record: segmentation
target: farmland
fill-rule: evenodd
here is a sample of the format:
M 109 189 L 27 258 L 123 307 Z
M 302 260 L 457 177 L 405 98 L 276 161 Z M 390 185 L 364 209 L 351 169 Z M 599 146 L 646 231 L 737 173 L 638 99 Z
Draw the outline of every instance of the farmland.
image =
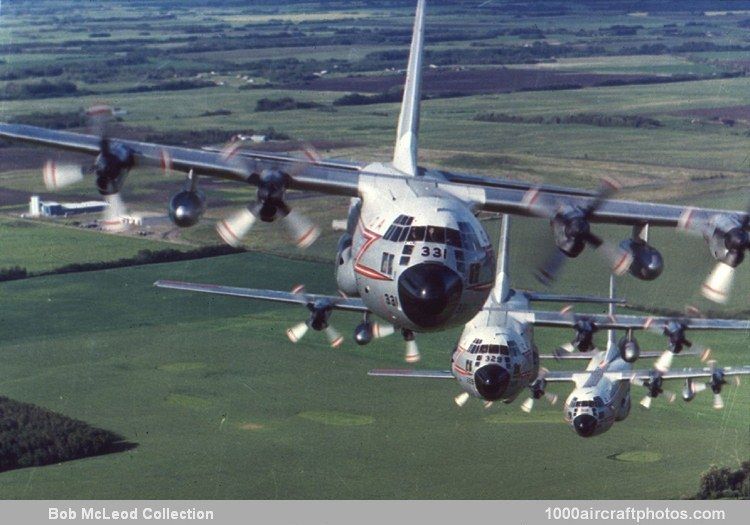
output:
M 629 419 L 599 438 L 583 441 L 563 424 L 560 408 L 541 405 L 528 416 L 516 404 L 484 410 L 478 401 L 458 410 L 450 399 L 459 391 L 454 383 L 367 378 L 369 368 L 401 367 L 402 343 L 394 338 L 357 348 L 350 340 L 338 351 L 328 348 L 321 334 L 310 333 L 300 345 L 289 344 L 283 330 L 304 317 L 304 310 L 154 289 L 150 284 L 159 277 L 284 290 L 305 282 L 311 291 L 335 293 L 331 262 L 339 234 L 327 226 L 344 216 L 348 199 L 302 194 L 290 201 L 324 228 L 320 240 L 304 254 L 289 246 L 277 225 L 260 224 L 247 242 L 248 253 L 205 259 L 0 282 L 0 395 L 40 406 L 113 433 L 138 446 L 125 452 L 0 474 L 0 494 L 5 498 L 672 498 L 694 494 L 700 473 L 713 464 L 736 466 L 750 454 L 747 437 L 750 387 L 726 387 L 727 410 L 711 411 L 709 396 L 669 406 L 660 398 L 650 412 L 635 407 Z M 605 173 L 623 182 L 622 197 L 741 209 L 747 207 L 750 88 L 746 15 L 705 16 L 698 1 L 689 11 L 670 1 L 642 17 L 608 2 L 594 10 L 585 2 L 519 4 L 434 1 L 428 6 L 426 91 L 420 136 L 420 161 L 426 165 L 493 176 L 593 188 Z M 0 121 L 37 122 L 42 113 L 52 124 L 83 131 L 81 110 L 103 100 L 123 110 L 112 135 L 201 146 L 218 145 L 235 133 L 265 132 L 289 138 L 255 146 L 295 154 L 309 142 L 324 156 L 364 162 L 390 158 L 398 109 L 398 90 L 411 28 L 413 2 L 376 3 L 218 2 L 90 2 L 71 16 L 68 1 L 3 2 L 0 41 L 8 48 L 0 63 Z M 32 193 L 45 199 L 82 200 L 96 196 L 91 179 L 56 194 L 43 191 L 39 169 L 45 158 L 78 162 L 86 158 L 0 143 L 0 269 L 18 267 L 44 273 L 68 265 L 133 257 L 143 250 L 188 249 L 218 244 L 214 223 L 255 198 L 252 191 L 234 184 L 200 180 L 209 200 L 205 219 L 192 229 L 110 235 L 79 227 L 95 217 L 45 222 L 20 218 Z M 654 229 L 651 239 L 668 261 L 663 277 L 652 283 L 620 278 L 619 292 L 636 304 L 679 310 L 687 304 L 735 315 L 749 315 L 750 280 L 741 266 L 732 300 L 723 309 L 704 301 L 697 290 L 713 264 L 703 240 Z M 181 175 L 141 167 L 130 174 L 122 196 L 133 210 L 163 214 L 167 200 L 183 183 Z M 544 220 L 514 221 L 512 274 L 517 287 L 536 288 L 530 270 L 550 236 Z M 606 293 L 606 267 L 597 255 L 588 251 L 567 266 L 556 292 Z M 747 364 L 748 334 L 691 334 L 691 338 L 714 348 L 723 365 Z M 446 368 L 457 331 L 419 337 L 423 368 Z M 573 332 L 540 330 L 536 341 L 544 353 L 570 338 Z M 335 101 L 348 94 L 383 97 L 381 104 L 343 105 Z M 288 99 L 301 109 L 257 111 L 259 101 Z M 627 237 L 627 228 L 603 227 L 595 230 L 613 241 Z M 334 325 L 348 335 L 358 318 L 335 315 Z M 660 349 L 664 342 L 646 334 L 643 346 Z M 658 122 L 659 126 L 635 127 L 639 118 Z M 497 221 L 486 220 L 487 231 L 495 238 Z M 494 472 L 488 483 L 481 468 Z

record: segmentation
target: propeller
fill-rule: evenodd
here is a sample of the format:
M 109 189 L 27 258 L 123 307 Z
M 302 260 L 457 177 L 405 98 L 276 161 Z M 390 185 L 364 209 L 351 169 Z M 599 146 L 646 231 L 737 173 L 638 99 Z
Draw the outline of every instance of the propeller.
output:
M 668 347 L 656 362 L 654 366 L 659 371 L 663 373 L 670 369 L 675 355 L 680 353 L 686 348 L 691 348 L 695 353 L 699 353 L 703 362 L 707 361 L 711 354 L 711 349 L 690 341 L 686 336 L 686 331 L 688 327 L 687 321 L 675 319 L 671 319 L 663 325 L 655 325 L 653 318 L 648 318 L 643 328 L 668 338 Z M 688 307 L 695 316 L 701 313 L 692 307 Z
M 535 400 L 542 398 L 546 399 L 551 405 L 555 405 L 558 399 L 557 395 L 545 392 L 547 381 L 544 379 L 548 371 L 546 368 L 540 368 L 536 380 L 529 385 L 531 395 L 522 404 L 520 409 L 529 414 L 531 412 L 534 406 Z
M 113 143 L 108 136 L 108 128 L 113 116 L 113 109 L 107 105 L 101 104 L 90 107 L 86 112 L 88 127 L 93 134 L 99 137 L 99 153 L 93 165 L 87 168 L 80 165 L 70 164 L 59 164 L 51 160 L 46 162 L 43 169 L 43 177 L 45 185 L 49 190 L 59 190 L 83 180 L 88 173 L 95 175 L 97 188 L 108 204 L 103 214 L 102 221 L 102 228 L 111 231 L 118 231 L 126 228 L 120 218 L 126 214 L 126 207 L 119 194 L 126 176 L 134 164 L 134 156 L 132 150 L 123 144 Z
M 530 214 L 549 219 L 553 231 L 555 246 L 535 273 L 536 278 L 545 285 L 551 285 L 567 259 L 577 257 L 587 245 L 595 249 L 609 262 L 612 272 L 618 275 L 625 273 L 632 263 L 633 257 L 631 253 L 615 244 L 607 241 L 592 233 L 589 221 L 592 215 L 619 189 L 619 185 L 611 179 L 604 178 L 596 195 L 587 206 L 583 207 L 557 203 L 551 200 L 537 188 L 531 189 L 524 195 L 522 203 Z
M 660 395 L 664 395 L 669 403 L 673 403 L 677 396 L 672 392 L 663 390 L 663 375 L 657 370 L 652 373 L 650 378 L 646 380 L 643 384 L 648 390 L 647 394 L 640 402 L 641 406 L 647 409 L 651 408 L 653 399 L 655 399 Z
M 457 406 L 462 407 L 466 404 L 470 397 L 470 394 L 466 392 L 463 392 L 454 397 L 454 401 Z
M 570 315 L 574 320 L 573 328 L 576 333 L 574 339 L 569 342 L 562 345 L 557 348 L 554 353 L 558 356 L 576 351 L 583 352 L 588 352 L 597 348 L 593 340 L 593 334 L 598 331 L 597 325 L 589 318 L 585 316 L 572 314 L 572 306 L 567 306 L 562 309 L 560 313 L 564 315 Z
M 408 363 L 415 363 L 419 361 L 421 357 L 417 344 L 415 340 L 415 336 L 413 331 L 406 329 L 402 329 L 401 332 L 405 342 L 406 343 L 405 360 Z
M 300 248 L 307 248 L 316 240 L 320 233 L 319 228 L 310 220 L 300 212 L 289 207 L 285 199 L 285 193 L 291 180 L 305 168 L 319 161 L 319 157 L 313 153 L 311 147 L 306 147 L 306 160 L 295 164 L 294 169 L 287 173 L 277 170 L 267 169 L 258 174 L 253 171 L 249 161 L 240 154 L 241 141 L 233 141 L 222 150 L 222 158 L 249 181 L 258 184 L 257 200 L 218 223 L 216 228 L 219 235 L 227 244 L 237 247 L 242 245 L 244 239 L 258 220 L 265 222 L 282 221 L 294 243 Z
M 719 410 L 725 407 L 721 394 L 722 389 L 725 384 L 727 384 L 725 377 L 724 371 L 716 366 L 716 360 L 712 360 L 708 362 L 711 369 L 711 380 L 704 386 L 710 387 L 713 393 L 713 408 Z M 735 377 L 735 381 L 739 382 L 739 377 Z
M 726 303 L 729 297 L 734 280 L 735 270 L 745 260 L 745 251 L 750 250 L 750 235 L 747 231 L 750 227 L 750 203 L 746 212 L 741 215 L 735 215 L 718 214 L 708 218 L 699 216 L 695 209 L 687 209 L 680 218 L 677 228 L 690 233 L 702 236 L 708 242 L 711 253 L 718 262 L 708 276 L 702 285 L 701 292 L 704 297 L 716 303 Z
M 355 326 L 354 335 L 355 342 L 359 345 L 365 345 L 370 343 L 374 339 L 378 339 L 386 337 L 395 333 L 395 327 L 387 323 L 371 323 L 368 318 L 368 314 L 366 314 L 364 319 L 356 328 Z
M 308 332 L 310 328 L 316 331 L 323 331 L 329 343 L 332 348 L 337 348 L 343 343 L 344 339 L 340 332 L 333 327 L 329 322 L 333 307 L 332 301 L 328 299 L 311 300 L 307 302 L 307 307 L 310 312 L 309 318 L 305 321 L 298 323 L 287 329 L 287 336 L 292 343 L 298 343 Z M 304 286 L 299 285 L 291 291 L 305 297 Z

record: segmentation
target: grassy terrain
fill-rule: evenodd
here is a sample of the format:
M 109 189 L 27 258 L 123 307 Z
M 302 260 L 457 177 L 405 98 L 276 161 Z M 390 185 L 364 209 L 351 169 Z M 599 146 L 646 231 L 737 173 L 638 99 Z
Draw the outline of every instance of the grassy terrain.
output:
M 278 225 L 259 224 L 247 241 L 250 248 L 287 256 L 251 253 L 217 258 L 0 283 L 0 392 L 6 397 L 39 405 L 119 434 L 139 447 L 123 453 L 0 475 L 0 496 L 12 498 L 674 498 L 695 493 L 699 475 L 712 463 L 735 466 L 749 455 L 750 387 L 725 387 L 726 410 L 714 412 L 705 393 L 689 405 L 657 400 L 649 413 L 635 405 L 629 419 L 601 437 L 583 441 L 564 425 L 560 408 L 541 404 L 528 416 L 516 404 L 484 410 L 476 400 L 459 410 L 450 399 L 459 392 L 455 383 L 367 378 L 369 368 L 402 367 L 403 344 L 395 338 L 356 348 L 350 340 L 339 350 L 328 349 L 322 334 L 311 333 L 296 347 L 287 341 L 283 329 L 305 317 L 303 309 L 154 289 L 150 284 L 159 277 L 285 290 L 304 282 L 311 291 L 334 292 L 332 260 L 338 235 L 327 224 L 344 216 L 347 198 L 307 197 L 292 202 L 324 228 L 322 238 L 302 256 L 287 245 Z M 589 6 L 570 3 L 567 14 L 545 14 L 548 3 L 536 2 L 528 16 L 474 3 L 429 6 L 427 43 L 430 50 L 522 49 L 535 43 L 601 46 L 593 56 L 552 57 L 521 64 L 452 64 L 477 69 L 507 66 L 557 72 L 706 76 L 702 81 L 481 95 L 425 101 L 422 112 L 420 161 L 428 165 L 539 182 L 594 187 L 604 173 L 624 182 L 623 196 L 742 210 L 748 201 L 748 122 L 726 125 L 674 113 L 685 109 L 750 106 L 750 78 L 718 78 L 747 62 L 747 50 L 633 54 L 622 49 L 657 44 L 673 47 L 693 41 L 745 46 L 744 16 L 706 17 L 697 12 L 656 12 L 643 17 L 604 7 L 592 17 Z M 402 61 L 368 62 L 368 53 L 406 49 L 413 11 L 412 1 L 388 11 L 367 3 L 350 10 L 313 4 L 197 7 L 198 1 L 95 5 L 66 18 L 69 2 L 49 0 L 4 7 L 0 43 L 21 46 L 1 58 L 0 73 L 64 64 L 64 73 L 47 80 L 70 80 L 87 93 L 53 98 L 0 101 L 0 120 L 40 112 L 69 112 L 105 100 L 128 111 L 122 124 L 147 132 L 217 129 L 239 131 L 272 127 L 296 139 L 346 142 L 321 154 L 365 161 L 390 159 L 399 104 L 332 106 L 342 92 L 289 89 L 307 73 L 329 67 L 331 76 L 388 74 L 384 67 L 403 67 Z M 213 222 L 255 198 L 247 187 L 206 184 L 209 208 L 202 223 L 171 238 L 183 244 L 112 235 L 16 218 L 25 206 L 14 204 L 2 208 L 0 268 L 17 265 L 39 272 L 67 264 L 131 257 L 141 250 L 218 243 Z M 666 272 L 654 283 L 619 278 L 619 293 L 636 303 L 680 310 L 687 304 L 717 310 L 697 293 L 713 262 L 702 240 L 654 229 L 651 239 L 665 254 Z M 486 112 L 545 118 L 581 113 L 648 116 L 664 124 L 656 129 L 572 125 L 477 122 L 474 116 Z M 551 239 L 544 220 L 514 221 L 512 274 L 517 287 L 537 288 L 530 271 Z M 140 168 L 129 176 L 123 197 L 134 210 L 161 211 L 183 179 Z M 597 254 L 588 251 L 566 267 L 554 291 L 605 294 L 607 268 Z M 746 364 L 750 334 L 689 334 L 692 339 L 713 348 L 723 365 Z M 1 188 L 23 193 L 41 191 L 41 175 L 27 152 L 23 163 L 0 174 Z M 458 331 L 419 337 L 424 368 L 446 368 Z M 265 85 L 281 63 L 260 70 L 252 61 L 296 59 L 315 62 L 261 89 L 242 89 L 245 73 Z M 125 90 L 169 79 L 191 79 L 200 73 L 225 85 L 200 89 L 130 93 Z M 324 108 L 255 113 L 258 99 L 287 97 L 322 104 Z M 740 268 L 727 313 L 747 312 L 750 286 L 748 262 Z M 536 341 L 544 353 L 570 338 L 573 331 L 539 330 Z M 90 180 L 62 193 L 70 200 L 96 194 Z M 334 324 L 348 336 L 359 318 L 336 313 Z M 611 241 L 627 237 L 627 227 L 594 227 Z M 636 36 L 610 36 L 608 26 L 639 25 Z M 507 32 L 492 37 L 487 31 L 532 28 L 542 30 L 545 38 Z M 32 70 L 27 78 L 0 81 L 0 87 L 47 78 Z M 661 338 L 640 336 L 644 349 L 663 349 Z M 106 66 L 103 61 L 136 56 L 132 63 Z M 430 43 L 454 30 L 460 38 Z M 565 396 L 570 388 L 557 385 L 549 390 Z M 34 150 L 40 167 L 48 152 Z M 219 110 L 232 111 L 226 116 L 201 116 Z M 498 224 L 487 222 L 493 238 Z
M 0 268 L 19 266 L 26 268 L 30 272 L 47 271 L 74 263 L 134 257 L 140 250 L 156 250 L 181 247 L 175 244 L 139 238 L 102 234 L 101 232 L 61 226 L 51 223 L 42 223 L 38 221 L 18 220 L 0 218 L 0 231 L 2 231 L 3 253 L 0 259 Z
M 528 416 L 516 404 L 484 410 L 478 401 L 458 410 L 450 399 L 459 392 L 455 383 L 367 378 L 368 368 L 401 366 L 402 343 L 394 338 L 358 348 L 350 340 L 338 351 L 328 348 L 321 334 L 310 333 L 300 345 L 289 344 L 283 329 L 305 315 L 302 309 L 155 289 L 150 285 L 157 277 L 286 289 L 298 282 L 314 283 L 314 291 L 333 291 L 331 266 L 254 254 L 243 254 L 206 260 L 32 279 L 1 284 L 0 307 L 5 314 L 1 351 L 0 387 L 7 397 L 30 402 L 118 433 L 139 447 L 120 454 L 7 473 L 0 477 L 3 497 L 20 498 L 582 498 L 675 498 L 695 491 L 699 474 L 711 463 L 735 465 L 749 454 L 746 437 L 750 396 L 747 386 L 725 388 L 726 411 L 712 411 L 709 396 L 669 406 L 660 398 L 648 413 L 635 406 L 629 419 L 601 437 L 582 441 L 563 423 L 560 408 L 540 405 Z M 673 266 L 651 287 L 623 278 L 622 289 L 635 300 L 667 291 L 678 301 L 691 292 L 675 288 L 675 283 L 698 285 L 687 266 Z M 560 289 L 603 293 L 607 273 L 593 258 L 567 267 Z M 693 339 L 714 348 L 723 365 L 740 364 L 745 360 L 749 334 L 693 334 Z M 531 256 L 533 224 L 517 222 L 514 228 L 513 275 L 519 285 L 528 286 L 532 278 L 522 269 Z M 446 368 L 456 332 L 419 337 L 424 368 Z M 572 335 L 566 331 L 542 330 L 537 332 L 537 344 L 546 352 Z M 336 314 L 334 324 L 347 334 L 357 321 L 356 316 Z M 466 468 L 468 461 L 493 471 L 492 479 L 477 483 L 479 468 Z M 663 342 L 652 336 L 642 336 L 643 347 L 662 348 Z M 569 387 L 557 386 L 550 390 L 565 396 Z M 633 394 L 636 402 L 643 394 L 638 388 Z

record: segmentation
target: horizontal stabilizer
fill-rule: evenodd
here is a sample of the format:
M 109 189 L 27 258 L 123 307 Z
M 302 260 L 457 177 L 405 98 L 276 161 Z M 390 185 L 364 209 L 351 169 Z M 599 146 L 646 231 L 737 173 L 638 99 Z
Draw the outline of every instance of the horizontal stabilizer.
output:
M 399 369 L 373 369 L 368 372 L 368 376 L 381 377 L 401 377 L 420 378 L 443 379 L 452 379 L 453 376 L 450 370 L 421 370 Z
M 595 296 L 558 294 L 539 292 L 528 292 L 524 291 L 523 294 L 527 297 L 529 301 L 544 302 L 579 303 L 604 304 L 614 304 L 623 305 L 628 302 L 622 298 L 614 298 Z

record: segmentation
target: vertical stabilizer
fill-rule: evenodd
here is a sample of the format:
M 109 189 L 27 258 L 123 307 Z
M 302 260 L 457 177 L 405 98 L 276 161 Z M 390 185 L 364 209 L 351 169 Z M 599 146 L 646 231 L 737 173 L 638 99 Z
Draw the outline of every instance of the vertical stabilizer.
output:
M 501 225 L 501 231 L 498 249 L 497 267 L 496 271 L 495 284 L 492 293 L 494 301 L 499 304 L 507 299 L 510 291 L 510 281 L 508 273 L 509 255 L 509 238 L 510 216 L 506 214 L 502 216 Z
M 607 344 L 606 353 L 607 361 L 610 361 L 615 358 L 618 354 L 616 333 L 614 329 L 609 329 L 607 332 Z M 614 299 L 616 294 L 615 275 L 610 273 L 609 294 L 609 298 Z M 608 312 L 610 316 L 615 316 L 615 303 L 610 303 L 608 307 Z
M 393 166 L 403 173 L 413 176 L 417 175 L 417 158 L 420 111 L 421 87 L 423 54 L 424 28 L 425 0 L 419 0 L 416 12 L 402 104 L 398 124 L 396 144 L 394 149 Z

